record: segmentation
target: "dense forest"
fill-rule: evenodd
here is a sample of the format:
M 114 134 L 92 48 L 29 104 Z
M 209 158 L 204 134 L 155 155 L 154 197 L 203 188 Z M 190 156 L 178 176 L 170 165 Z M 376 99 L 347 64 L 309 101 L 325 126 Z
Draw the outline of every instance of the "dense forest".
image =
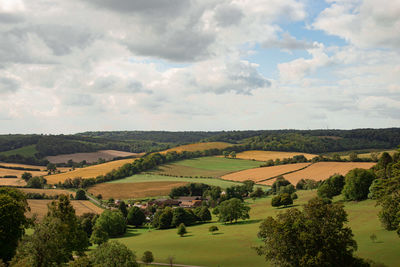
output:
M 156 131 L 135 131 L 87 132 L 70 135 L 0 135 L 0 161 L 36 164 L 45 164 L 44 157 L 53 155 L 96 151 L 104 149 L 111 149 L 132 152 L 155 152 L 179 145 L 197 142 L 220 141 L 236 144 L 227 150 L 243 151 L 251 149 L 281 151 L 293 151 L 309 153 L 324 153 L 354 150 L 375 149 L 389 149 L 397 147 L 400 142 L 400 128 L 388 128 L 386 129 L 325 130 L 269 130 L 247 131 L 217 131 L 213 132 L 197 131 L 178 132 Z

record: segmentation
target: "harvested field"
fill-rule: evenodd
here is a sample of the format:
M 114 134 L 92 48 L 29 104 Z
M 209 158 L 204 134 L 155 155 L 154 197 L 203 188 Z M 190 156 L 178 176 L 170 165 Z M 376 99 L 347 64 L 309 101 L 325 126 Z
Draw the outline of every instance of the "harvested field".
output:
M 38 169 L 42 171 L 44 171 L 46 170 L 46 166 L 29 165 L 25 164 L 12 163 L 0 162 L 1 167 L 2 166 L 13 167 L 28 168 L 33 169 Z
M 127 163 L 131 163 L 136 159 L 124 159 L 122 160 L 118 160 L 96 165 L 90 166 L 83 168 L 76 169 L 72 171 L 64 173 L 56 174 L 45 176 L 48 184 L 56 184 L 59 182 L 63 182 L 70 177 L 72 179 L 77 177 L 88 178 L 94 178 L 100 175 L 104 175 L 114 169 L 116 169 Z
M 399 151 L 396 150 L 389 150 L 385 151 L 373 152 L 366 153 L 362 153 L 358 154 L 358 157 L 361 158 L 371 158 L 371 154 L 374 153 L 378 153 L 378 159 L 382 154 L 382 153 L 386 152 L 390 154 L 392 156 L 397 152 Z M 346 156 L 341 156 L 342 159 L 348 159 L 351 157 L 348 155 L 344 155 Z
M 86 153 L 81 153 L 65 154 L 54 156 L 48 156 L 47 158 L 50 162 L 55 163 L 65 163 L 69 161 L 67 160 L 72 160 L 75 162 L 80 162 L 84 160 L 85 160 L 89 163 L 97 162 L 99 158 L 106 159 L 104 160 L 109 161 L 117 157 L 129 157 L 127 156 L 138 157 L 139 157 L 145 154 L 143 153 L 132 153 L 123 151 L 111 150 L 99 150 L 101 151 Z
M 265 161 L 279 159 L 287 158 L 291 158 L 297 155 L 303 155 L 309 160 L 319 155 L 314 154 L 310 154 L 301 152 L 284 152 L 274 151 L 270 151 L 250 150 L 252 151 L 247 151 L 241 152 L 236 155 L 236 158 L 252 160 Z
M 375 163 L 355 162 L 320 162 L 313 164 L 305 169 L 292 173 L 285 175 L 284 174 L 284 178 L 291 182 L 295 186 L 299 180 L 304 179 L 310 179 L 318 181 L 319 180 L 325 180 L 332 175 L 336 173 L 343 175 L 345 175 L 351 170 L 355 168 L 359 168 L 368 169 L 375 165 Z M 272 185 L 275 179 L 266 181 L 259 184 Z
M 19 177 L 17 178 L 21 178 L 22 174 L 26 172 L 28 172 L 32 174 L 34 176 L 42 176 L 47 175 L 47 171 L 35 171 L 17 170 L 4 168 L 0 168 L 0 177 L 3 177 L 7 175 L 13 175 Z
M 23 179 L 17 178 L 0 178 L 0 186 L 14 186 L 12 187 L 19 186 L 25 186 L 26 184 L 26 183 Z
M 235 181 L 240 181 L 251 180 L 256 182 L 281 175 L 290 172 L 296 171 L 300 169 L 304 168 L 310 165 L 310 163 L 298 163 L 294 164 L 290 164 L 274 166 L 257 168 L 236 172 L 225 175 L 220 178 Z
M 88 200 L 71 200 L 71 204 L 72 204 L 76 212 L 76 215 L 80 216 L 81 215 L 85 213 L 95 213 L 99 214 L 103 212 L 103 209 L 97 206 Z M 35 213 L 37 214 L 39 219 L 43 218 L 47 213 L 48 210 L 47 205 L 53 201 L 54 200 L 34 200 L 28 199 L 28 203 L 31 209 L 31 211 L 26 213 L 26 217 L 30 217 Z
M 25 193 L 35 193 L 44 194 L 48 196 L 54 196 L 64 194 L 69 196 L 71 193 L 74 197 L 75 196 L 75 192 L 61 189 L 43 189 L 25 188 L 18 188 Z
M 151 182 L 129 183 L 108 183 L 98 184 L 90 188 L 89 188 L 88 192 L 94 195 L 102 194 L 103 199 L 113 198 L 116 199 L 129 199 L 146 197 L 165 196 L 169 194 L 172 188 L 182 186 L 188 183 L 185 182 L 168 181 L 163 181 L 159 182 Z
M 183 151 L 192 151 L 190 152 L 198 151 L 202 151 L 215 148 L 219 149 L 223 149 L 227 147 L 232 146 L 232 144 L 224 142 L 207 142 L 203 143 L 197 143 L 185 145 L 180 146 L 173 148 L 160 152 L 161 153 L 166 153 L 170 151 L 182 152 Z

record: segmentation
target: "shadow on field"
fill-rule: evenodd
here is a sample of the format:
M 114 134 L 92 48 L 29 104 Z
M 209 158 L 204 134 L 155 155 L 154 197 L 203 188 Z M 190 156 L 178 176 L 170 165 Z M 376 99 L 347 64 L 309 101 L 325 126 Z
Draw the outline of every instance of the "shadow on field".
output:
M 223 233 L 214 233 L 211 235 L 221 235 L 225 233 Z
M 127 231 L 125 235 L 120 238 L 127 238 L 135 236 L 141 235 L 141 234 L 138 230 L 142 228 L 137 228 L 129 226 L 127 226 Z
M 256 219 L 258 220 L 253 220 L 239 221 L 235 223 L 229 224 L 230 223 L 226 224 L 224 225 L 226 226 L 240 225 L 244 225 L 258 223 L 262 221 L 262 219 Z
M 294 204 L 296 205 L 291 205 L 284 207 L 280 207 L 276 208 L 281 210 L 282 209 L 292 208 L 300 206 L 299 204 Z
M 181 237 L 192 237 L 194 235 L 190 234 L 185 234 L 185 235 Z

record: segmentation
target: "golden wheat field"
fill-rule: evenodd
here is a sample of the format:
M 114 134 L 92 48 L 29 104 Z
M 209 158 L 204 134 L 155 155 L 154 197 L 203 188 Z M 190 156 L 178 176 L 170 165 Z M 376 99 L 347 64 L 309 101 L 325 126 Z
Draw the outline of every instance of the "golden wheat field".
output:
M 299 152 L 290 152 L 270 151 L 250 150 L 251 151 L 246 151 L 238 153 L 237 152 L 236 158 L 252 160 L 263 161 L 273 160 L 278 159 L 291 158 L 297 155 L 303 155 L 309 160 L 319 155 L 314 154 L 311 154 Z
M 0 168 L 0 177 L 3 177 L 7 175 L 11 175 L 16 176 L 19 178 L 21 178 L 22 174 L 26 172 L 28 172 L 32 174 L 34 176 L 42 176 L 47 175 L 47 171 L 34 171 L 18 170 L 2 168 Z
M 56 184 L 59 182 L 63 182 L 70 177 L 72 179 L 77 177 L 88 178 L 94 178 L 100 175 L 104 175 L 114 169 L 117 169 L 127 163 L 131 163 L 136 159 L 124 159 L 122 160 L 118 160 L 96 165 L 90 166 L 83 168 L 76 169 L 65 173 L 56 174 L 45 176 L 48 184 Z
M 179 146 L 177 147 L 171 148 L 167 150 L 160 152 L 161 153 L 166 153 L 172 151 L 180 152 L 187 151 L 193 152 L 196 151 L 203 151 L 205 150 L 217 148 L 218 149 L 223 149 L 227 147 L 232 146 L 233 145 L 225 142 L 205 142 L 203 143 L 197 143 Z
M 82 153 L 65 154 L 54 156 L 48 156 L 47 159 L 48 160 L 53 163 L 65 163 L 69 161 L 67 160 L 72 160 L 75 162 L 80 162 L 84 160 L 85 160 L 90 163 L 97 162 L 99 158 L 105 159 L 107 161 L 114 159 L 112 158 L 121 157 L 126 157 L 130 156 L 139 157 L 145 154 L 143 153 L 134 153 L 122 151 L 112 150 L 101 150 L 96 152 Z
M 349 171 L 355 168 L 359 168 L 368 169 L 375 165 L 375 163 L 365 162 L 318 162 L 302 170 L 285 175 L 284 174 L 284 178 L 291 182 L 295 186 L 299 180 L 304 179 L 310 179 L 318 181 L 321 180 L 325 180 L 332 175 L 337 173 L 342 175 L 346 175 Z M 259 184 L 272 185 L 275 179 L 266 181 Z
M 44 171 L 46 170 L 46 167 L 44 166 L 31 165 L 25 164 L 12 163 L 0 162 L 0 164 L 1 166 L 14 167 L 28 168 L 37 169 Z
M 17 178 L 0 178 L 0 186 L 13 186 L 11 187 L 20 186 L 25 186 L 26 184 L 26 183 L 23 179 Z
M 182 186 L 188 183 L 187 182 L 167 181 L 159 181 L 155 182 L 149 182 L 127 183 L 108 183 L 98 184 L 90 188 L 89 188 L 88 192 L 95 196 L 101 194 L 104 199 L 114 198 L 115 199 L 129 199 L 146 197 L 165 196 L 169 194 L 172 188 Z
M 367 153 L 361 153 L 357 155 L 360 158 L 371 158 L 371 154 L 373 153 L 377 153 L 378 159 L 382 154 L 382 153 L 386 152 L 390 154 L 392 156 L 397 152 L 399 151 L 395 150 L 388 150 L 386 151 L 373 152 Z M 341 156 L 342 159 L 348 159 L 351 157 L 348 155 L 344 155 L 346 156 Z
M 75 192 L 61 189 L 43 189 L 25 188 L 18 188 L 25 193 L 35 193 L 44 194 L 48 196 L 52 196 L 64 194 L 69 196 L 71 193 L 74 197 L 75 196 Z
M 87 200 L 71 200 L 71 203 L 75 210 L 77 215 L 79 216 L 85 213 L 92 213 L 101 214 L 103 211 L 103 209 L 97 206 L 91 202 Z M 26 213 L 26 217 L 31 217 L 35 212 L 40 220 L 42 218 L 47 214 L 48 209 L 47 206 L 52 201 L 54 200 L 37 200 L 29 199 L 28 202 L 31 211 Z
M 221 177 L 222 179 L 236 181 L 240 181 L 251 180 L 255 182 L 278 176 L 283 174 L 301 169 L 307 167 L 311 163 L 297 163 L 295 164 L 288 164 L 275 166 L 256 168 L 241 171 L 228 174 Z

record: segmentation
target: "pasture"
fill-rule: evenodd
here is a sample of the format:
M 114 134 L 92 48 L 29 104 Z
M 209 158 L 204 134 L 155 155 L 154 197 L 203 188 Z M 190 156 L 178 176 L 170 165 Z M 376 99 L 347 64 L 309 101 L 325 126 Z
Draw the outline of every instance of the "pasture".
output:
M 18 154 L 27 157 L 34 157 L 35 154 L 39 152 L 36 149 L 36 145 L 29 145 L 20 148 L 6 151 L 0 152 L 0 154 L 5 156 L 16 155 Z
M 238 266 L 273 266 L 265 262 L 263 256 L 258 256 L 251 247 L 262 244 L 257 237 L 259 223 L 268 216 L 273 216 L 286 209 L 278 209 L 271 207 L 271 197 L 247 202 L 251 205 L 250 220 L 230 225 L 216 222 L 216 217 L 209 223 L 187 227 L 188 233 L 183 237 L 177 236 L 176 229 L 160 230 L 150 230 L 146 228 L 130 228 L 126 235 L 116 240 L 125 244 L 140 257 L 144 251 L 149 250 L 153 252 L 156 262 L 167 262 L 167 256 L 175 257 L 174 263 L 207 266 L 233 267 Z M 357 255 L 385 263 L 389 266 L 398 266 L 400 245 L 399 238 L 394 231 L 390 232 L 383 229 L 380 224 L 377 215 L 380 207 L 375 207 L 375 201 L 371 200 L 345 203 L 345 209 L 348 213 L 350 222 L 348 224 L 352 229 L 358 245 Z M 297 191 L 299 198 L 295 201 L 295 205 L 302 205 L 317 194 L 315 190 L 313 191 Z M 220 229 L 214 236 L 207 231 L 211 225 L 215 225 Z M 374 232 L 378 238 L 378 242 L 374 243 L 368 238 Z
M 223 149 L 227 147 L 232 146 L 232 144 L 224 142 L 205 142 L 203 143 L 195 143 L 186 145 L 182 145 L 177 147 L 171 148 L 161 152 L 159 153 L 166 153 L 172 151 L 180 152 L 187 151 L 191 152 L 208 150 L 209 149 L 215 149 L 215 148 L 219 149 Z
M 187 184 L 187 182 L 175 181 L 153 181 L 151 182 L 123 183 L 108 183 L 98 184 L 94 186 L 89 188 L 88 192 L 95 196 L 101 194 L 104 199 L 114 198 L 115 199 L 130 199 L 150 197 L 163 196 L 168 196 L 172 188 L 182 186 Z
M 53 163 L 65 163 L 69 161 L 67 160 L 71 160 L 75 162 L 81 162 L 84 160 L 89 163 L 97 162 L 99 158 L 101 158 L 107 161 L 109 161 L 117 157 L 139 157 L 143 155 L 145 153 L 134 153 L 122 151 L 112 150 L 99 150 L 101 151 L 85 153 L 64 154 L 53 156 L 48 156 L 47 159 L 48 160 Z
M 377 163 L 369 162 L 320 162 L 313 164 L 306 168 L 305 169 L 288 174 L 284 175 L 284 178 L 291 182 L 295 186 L 299 180 L 304 179 L 310 179 L 318 181 L 320 180 L 324 180 L 328 179 L 331 175 L 336 174 L 346 175 L 349 171 L 355 168 L 359 168 L 368 169 L 375 165 Z M 268 185 L 272 185 L 275 179 L 262 182 L 260 184 Z
M 180 176 L 191 177 L 219 177 L 228 173 L 258 167 L 263 163 L 261 162 L 249 160 L 232 159 L 220 157 L 201 157 L 199 158 L 189 159 L 175 162 L 170 164 L 166 164 L 161 166 L 156 170 L 152 173 L 159 174 L 163 174 L 180 177 Z
M 303 155 L 309 160 L 319 155 L 314 154 L 310 154 L 301 152 L 290 152 L 270 151 L 250 150 L 251 151 L 246 151 L 238 153 L 237 152 L 236 158 L 251 160 L 263 161 L 274 160 L 278 159 L 291 158 L 297 155 Z
M 132 183 L 155 182 L 160 182 L 164 181 L 173 182 L 198 183 L 202 183 L 217 186 L 219 186 L 224 189 L 233 185 L 241 185 L 241 183 L 228 181 L 220 179 L 214 178 L 202 178 L 172 177 L 159 175 L 149 174 L 138 174 L 123 179 L 111 181 L 104 184 L 127 183 Z
M 295 164 L 289 164 L 258 168 L 250 169 L 232 173 L 225 175 L 220 178 L 235 181 L 240 181 L 251 180 L 255 182 L 258 182 L 263 180 L 281 175 L 299 170 L 305 168 L 312 163 L 297 163 Z
M 88 200 L 71 200 L 71 203 L 75 210 L 77 215 L 79 216 L 85 213 L 92 213 L 101 214 L 103 211 L 103 209 L 97 206 Z M 53 201 L 54 200 L 40 200 L 28 199 L 28 204 L 31 210 L 31 211 L 26 213 L 27 218 L 28 217 L 32 217 L 34 213 L 37 214 L 37 215 L 39 219 L 43 218 L 47 213 L 48 210 L 47 205 Z
M 114 169 L 116 169 L 127 163 L 131 163 L 136 159 L 125 159 L 119 160 L 96 165 L 90 166 L 83 168 L 76 169 L 65 173 L 56 174 L 45 176 L 48 184 L 56 184 L 59 182 L 63 182 L 70 177 L 72 179 L 77 177 L 88 178 L 94 178 L 100 175 L 104 175 Z

